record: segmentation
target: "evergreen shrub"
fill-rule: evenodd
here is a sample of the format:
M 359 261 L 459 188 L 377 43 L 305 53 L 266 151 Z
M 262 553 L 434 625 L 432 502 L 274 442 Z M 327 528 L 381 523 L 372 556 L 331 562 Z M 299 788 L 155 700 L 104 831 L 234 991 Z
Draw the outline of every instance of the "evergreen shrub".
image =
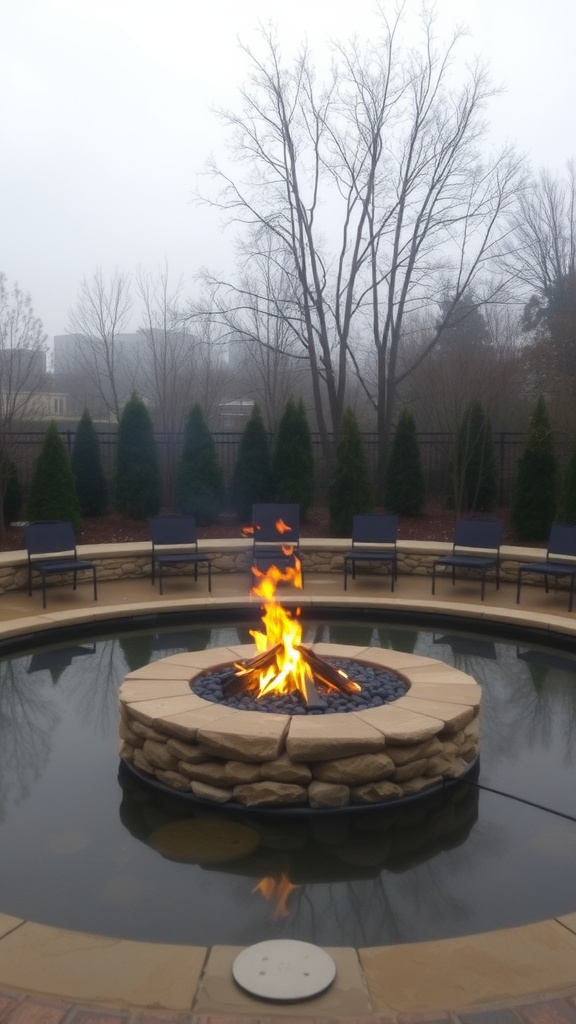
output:
M 24 502 L 23 490 L 16 464 L 10 459 L 6 459 L 3 468 L 6 475 L 6 484 L 4 493 L 3 508 L 3 520 L 5 524 L 9 524 L 20 519 Z
M 511 526 L 518 541 L 546 541 L 555 515 L 557 495 L 557 465 L 550 422 L 544 398 L 540 397 L 533 412 L 523 451 L 519 459 L 513 486 L 511 508 Z
M 85 410 L 78 424 L 73 445 L 71 459 L 71 466 L 75 477 L 77 494 L 80 502 L 81 512 L 84 517 L 101 517 L 106 514 L 108 500 L 107 485 L 103 470 L 101 461 L 99 440 L 89 411 Z
M 415 420 L 410 410 L 404 408 L 400 414 L 387 462 L 385 476 L 385 506 L 389 511 L 401 515 L 416 516 L 422 512 L 425 504 L 425 485 Z
M 216 521 L 224 505 L 225 491 L 222 469 L 218 460 L 216 446 L 200 404 L 195 404 L 189 411 L 184 430 L 183 447 L 176 469 L 176 508 L 179 513 L 193 515 L 199 525 L 208 525 Z
M 562 483 L 561 496 L 559 506 L 559 512 L 558 516 L 559 520 L 565 523 L 576 523 L 576 446 L 573 450 L 566 467 Z
M 270 502 L 273 497 L 273 480 L 271 460 L 267 433 L 259 407 L 255 405 L 240 439 L 230 490 L 230 504 L 239 519 L 244 522 L 251 522 L 252 504 Z
M 158 514 L 161 504 L 161 482 L 159 461 L 152 421 L 145 404 L 137 394 L 133 393 L 123 409 L 118 426 L 114 488 L 114 501 L 117 512 L 130 518 L 144 520 L 151 516 Z
M 496 503 L 498 491 L 498 473 L 495 447 L 490 419 L 479 400 L 472 400 L 465 410 L 456 434 L 455 449 L 450 468 L 452 499 L 451 503 L 458 513 L 465 512 L 471 513 L 488 512 L 492 510 Z
M 289 398 L 279 420 L 274 449 L 273 466 L 275 486 L 275 498 L 279 502 L 300 504 L 300 520 L 304 521 L 312 506 L 314 495 L 314 459 L 311 434 L 303 401 Z
M 65 443 L 58 430 L 56 423 L 52 421 L 46 430 L 41 450 L 36 461 L 31 481 L 28 499 L 28 519 L 33 520 L 60 520 L 71 521 L 77 534 L 81 527 L 81 513 L 79 500 L 76 492 L 75 481 Z
M 344 413 L 335 456 L 334 466 L 328 490 L 330 533 L 334 536 L 351 536 L 353 515 L 372 511 L 373 492 L 372 477 L 364 443 L 355 415 L 351 409 L 347 409 Z

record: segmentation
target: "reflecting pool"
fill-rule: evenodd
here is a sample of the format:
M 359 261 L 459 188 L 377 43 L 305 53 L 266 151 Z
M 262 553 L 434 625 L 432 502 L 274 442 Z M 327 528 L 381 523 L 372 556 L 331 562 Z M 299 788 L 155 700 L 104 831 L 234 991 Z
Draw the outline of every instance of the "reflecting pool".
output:
M 481 759 L 478 776 L 405 808 L 278 819 L 190 805 L 156 792 L 118 768 L 118 687 L 126 672 L 174 652 L 248 642 L 248 624 L 202 624 L 188 628 L 163 626 L 35 649 L 0 660 L 0 912 L 68 928 L 157 942 L 246 945 L 267 938 L 292 937 L 324 945 L 360 946 L 426 940 L 515 925 L 576 910 L 576 788 L 573 781 L 576 752 L 576 658 L 571 653 L 494 637 L 371 622 L 306 622 L 304 640 L 391 647 L 441 659 L 471 674 L 483 687 Z

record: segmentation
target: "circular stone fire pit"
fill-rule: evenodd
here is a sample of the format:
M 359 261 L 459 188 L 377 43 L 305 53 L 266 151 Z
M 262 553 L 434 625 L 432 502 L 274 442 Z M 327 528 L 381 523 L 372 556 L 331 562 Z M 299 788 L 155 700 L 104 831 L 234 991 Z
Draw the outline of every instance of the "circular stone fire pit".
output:
M 378 648 L 361 648 L 321 643 L 311 649 L 323 658 L 341 658 L 388 669 L 407 684 L 407 693 L 391 703 L 344 714 L 298 715 L 239 710 L 201 698 L 193 690 L 195 676 L 253 657 L 255 649 L 250 645 L 178 654 L 147 665 L 127 675 L 121 687 L 120 757 L 149 780 L 203 801 L 247 807 L 334 809 L 362 805 L 379 805 L 426 793 L 444 782 L 456 780 L 470 771 L 478 756 L 481 689 L 472 677 L 435 659 Z

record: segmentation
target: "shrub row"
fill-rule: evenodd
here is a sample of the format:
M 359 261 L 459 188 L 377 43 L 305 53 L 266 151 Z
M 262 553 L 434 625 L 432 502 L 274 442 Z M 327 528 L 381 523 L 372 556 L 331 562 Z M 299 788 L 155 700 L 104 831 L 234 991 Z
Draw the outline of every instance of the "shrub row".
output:
M 311 437 L 303 401 L 289 398 L 281 417 L 272 450 L 259 408 L 255 406 L 240 441 L 229 494 L 225 490 L 223 475 L 213 438 L 200 405 L 189 410 L 176 476 L 175 511 L 194 515 L 200 526 L 214 522 L 227 504 L 242 522 L 249 522 L 253 503 L 272 500 L 299 503 L 304 521 L 313 501 L 314 463 Z M 119 424 L 115 473 L 110 492 L 101 465 L 98 437 L 88 411 L 79 422 L 70 459 L 54 421 L 49 425 L 33 476 L 26 510 L 30 519 L 70 519 L 79 529 L 82 517 L 104 516 L 111 504 L 120 515 L 142 520 L 161 511 L 161 474 L 152 421 L 144 402 L 135 394 L 125 405 Z M 555 518 L 576 522 L 576 448 L 571 459 L 560 491 L 551 428 L 544 399 L 540 398 L 535 408 L 514 483 L 510 514 L 512 528 L 518 541 L 544 541 Z M 448 500 L 458 514 L 490 512 L 495 505 L 498 485 L 492 426 L 479 401 L 472 401 L 463 414 L 449 467 Z M 353 514 L 374 510 L 374 484 L 359 426 L 350 408 L 344 414 L 328 489 L 330 531 L 333 536 L 350 536 Z M 407 409 L 401 411 L 391 444 L 384 476 L 384 508 L 402 515 L 419 515 L 425 507 L 425 488 L 414 415 Z M 18 518 L 22 498 L 15 466 L 7 460 L 4 494 L 4 520 Z

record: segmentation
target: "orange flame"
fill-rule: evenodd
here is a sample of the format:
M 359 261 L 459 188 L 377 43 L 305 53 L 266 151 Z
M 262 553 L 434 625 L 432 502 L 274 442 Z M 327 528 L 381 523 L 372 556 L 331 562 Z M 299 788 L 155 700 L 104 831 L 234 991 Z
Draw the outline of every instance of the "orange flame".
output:
M 292 529 L 289 525 L 285 524 L 281 518 L 276 521 L 275 525 L 276 529 L 280 534 L 288 532 Z
M 274 899 L 276 903 L 273 916 L 273 919 L 284 918 L 290 916 L 290 912 L 287 908 L 287 901 L 292 892 L 300 887 L 292 884 L 285 872 L 281 872 L 280 878 L 277 879 L 269 876 L 263 878 L 254 888 L 251 892 L 259 892 L 269 901 Z
M 306 679 L 312 679 L 312 672 L 297 649 L 302 640 L 302 628 L 299 622 L 276 601 L 275 594 L 279 583 L 289 583 L 298 589 L 302 589 L 302 574 L 300 560 L 295 557 L 295 564 L 283 570 L 272 564 L 265 573 L 253 567 L 253 573 L 259 579 L 250 592 L 263 600 L 264 610 L 262 621 L 266 631 L 250 630 L 258 652 L 262 653 L 280 644 L 281 648 L 275 660 L 259 677 L 259 697 L 271 692 L 288 693 L 297 688 L 306 697 Z M 241 665 L 236 665 L 237 672 L 241 675 L 246 673 Z

